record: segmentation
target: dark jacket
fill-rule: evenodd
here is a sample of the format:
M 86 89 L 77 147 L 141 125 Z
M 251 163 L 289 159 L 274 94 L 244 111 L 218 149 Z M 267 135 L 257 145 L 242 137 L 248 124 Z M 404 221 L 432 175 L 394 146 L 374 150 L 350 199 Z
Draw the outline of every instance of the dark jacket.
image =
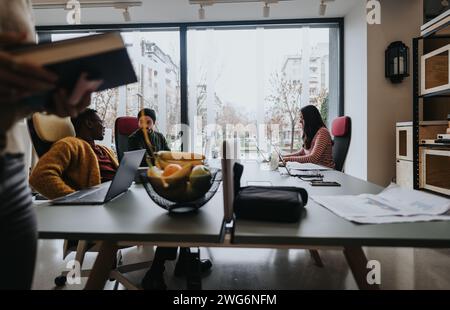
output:
M 130 151 L 143 149 L 147 149 L 145 141 L 144 135 L 141 129 L 138 129 L 128 137 L 128 150 Z M 170 151 L 170 149 L 164 136 L 164 135 L 158 132 L 153 131 L 149 133 L 149 138 L 154 152 L 163 151 Z M 151 159 L 154 165 L 154 160 L 150 156 L 147 151 L 146 155 L 142 161 L 141 166 L 148 166 L 146 159 L 147 158 Z

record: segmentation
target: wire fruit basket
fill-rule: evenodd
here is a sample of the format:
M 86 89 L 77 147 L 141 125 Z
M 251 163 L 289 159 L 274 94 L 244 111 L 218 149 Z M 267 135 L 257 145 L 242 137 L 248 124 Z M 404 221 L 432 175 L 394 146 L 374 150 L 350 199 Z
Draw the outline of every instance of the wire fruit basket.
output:
M 201 197 L 195 200 L 187 202 L 174 202 L 165 198 L 158 194 L 149 181 L 145 172 L 141 173 L 140 177 L 146 191 L 150 198 L 160 207 L 172 213 L 182 213 L 195 212 L 209 201 L 216 193 L 219 187 L 222 180 L 222 173 L 220 169 L 210 168 L 211 176 L 211 185 L 207 192 Z

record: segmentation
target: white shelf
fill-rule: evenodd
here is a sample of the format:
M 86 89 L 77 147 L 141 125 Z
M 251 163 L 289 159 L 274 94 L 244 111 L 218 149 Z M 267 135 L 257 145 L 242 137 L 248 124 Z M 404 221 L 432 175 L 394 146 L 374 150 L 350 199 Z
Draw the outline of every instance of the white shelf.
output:
M 430 126 L 447 125 L 448 123 L 448 121 L 446 120 L 437 120 L 435 121 L 421 121 L 419 122 L 419 126 Z
M 450 25 L 450 9 L 425 24 L 421 27 L 421 36 L 423 37 L 427 37 L 440 32 L 442 30 L 446 28 Z

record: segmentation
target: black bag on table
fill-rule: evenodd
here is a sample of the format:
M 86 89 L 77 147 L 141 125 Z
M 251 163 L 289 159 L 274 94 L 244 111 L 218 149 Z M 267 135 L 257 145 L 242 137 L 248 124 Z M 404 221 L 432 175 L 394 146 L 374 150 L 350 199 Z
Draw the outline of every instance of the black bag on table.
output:
M 254 186 L 240 187 L 240 180 L 243 170 L 243 166 L 239 164 L 235 164 L 234 169 L 234 188 L 235 192 L 234 205 L 234 212 L 237 219 L 257 220 L 262 221 L 287 222 L 290 223 L 299 221 L 301 216 L 302 211 L 308 200 L 308 195 L 306 189 L 295 187 Z

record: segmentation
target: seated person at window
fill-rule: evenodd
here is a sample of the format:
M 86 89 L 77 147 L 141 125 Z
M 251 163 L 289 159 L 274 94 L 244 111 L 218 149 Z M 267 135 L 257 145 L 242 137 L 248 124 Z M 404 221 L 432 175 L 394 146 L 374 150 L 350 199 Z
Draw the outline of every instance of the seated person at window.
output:
M 115 155 L 112 150 L 106 147 L 95 144 L 94 140 L 103 140 L 105 128 L 102 121 L 94 109 L 87 109 L 76 118 L 72 119 L 76 134 L 76 137 L 66 137 L 54 143 L 48 152 L 43 155 L 32 172 L 30 179 L 30 183 L 35 190 L 49 199 L 53 199 L 58 198 L 82 189 L 88 188 L 113 179 L 118 167 L 118 163 Z
M 301 163 L 311 163 L 335 169 L 335 164 L 332 155 L 332 141 L 331 136 L 317 108 L 311 104 L 302 108 L 301 111 L 300 121 L 303 129 L 303 148 L 298 152 L 282 156 L 286 162 L 293 161 Z
M 164 151 L 170 151 L 170 149 L 165 138 L 163 134 L 156 131 L 154 129 L 156 121 L 156 114 L 154 110 L 149 108 L 145 108 L 138 112 L 139 127 L 136 131 L 129 136 L 128 141 L 128 150 L 132 151 L 134 150 L 147 149 L 145 140 L 143 132 L 143 129 L 147 130 L 153 152 Z M 142 161 L 141 166 L 148 166 L 147 160 L 151 160 L 154 165 L 154 160 L 148 152 Z
M 149 134 L 150 144 L 151 142 L 152 152 L 165 151 L 171 151 L 164 136 L 164 135 L 154 130 L 156 119 L 156 112 L 152 109 L 145 108 L 138 112 L 139 128 L 129 136 L 128 143 L 128 149 L 130 150 L 148 149 L 144 137 L 143 130 L 147 130 Z M 167 288 L 163 276 L 165 269 L 165 260 L 176 260 L 178 248 L 157 247 L 152 264 L 141 282 L 141 286 L 145 289 L 150 289 L 163 290 Z M 188 262 L 187 259 L 189 252 L 189 248 L 180 248 L 180 253 L 178 261 L 175 268 L 174 274 L 177 276 L 181 276 L 185 275 Z M 201 260 L 201 271 L 205 271 L 211 268 L 212 264 L 209 260 Z M 146 158 L 154 164 L 154 160 L 149 153 Z M 145 157 L 141 165 L 142 166 L 148 166 Z

